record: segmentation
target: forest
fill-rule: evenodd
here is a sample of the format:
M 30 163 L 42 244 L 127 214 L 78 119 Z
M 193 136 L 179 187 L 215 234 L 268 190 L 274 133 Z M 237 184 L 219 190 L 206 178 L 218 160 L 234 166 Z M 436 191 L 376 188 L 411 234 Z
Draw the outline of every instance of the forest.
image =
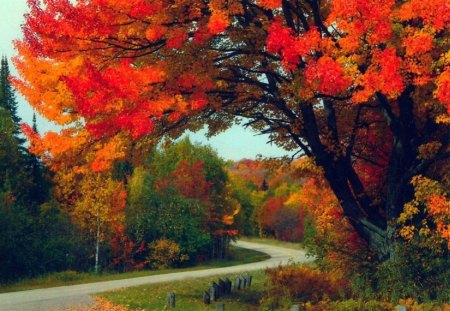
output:
M 11 76 L 8 59 L 2 58 L 0 89 L 0 204 L 0 249 L 0 281 L 9 282 L 54 272 L 73 271 L 100 273 L 104 271 L 123 272 L 146 269 L 180 268 L 228 256 L 230 241 L 245 237 L 269 238 L 299 243 L 316 259 L 313 266 L 290 266 L 266 271 L 267 285 L 259 306 L 266 311 L 287 308 L 291 302 L 301 302 L 305 310 L 352 309 L 350 299 L 368 302 L 364 310 L 388 310 L 392 304 L 407 300 L 413 310 L 445 310 L 450 300 L 450 136 L 450 8 L 446 0 L 369 0 L 255 0 L 248 1 L 146 0 L 111 1 L 29 0 L 22 38 L 14 42 L 18 54 L 12 60 L 19 75 Z M 226 161 L 211 147 L 193 142 L 183 134 L 207 127 L 209 136 L 214 136 L 238 124 L 268 136 L 269 142 L 286 150 L 286 157 Z M 36 124 L 23 123 L 17 113 L 16 91 L 21 94 L 37 114 L 55 123 L 61 130 L 40 133 Z M 308 288 L 299 281 L 308 280 Z

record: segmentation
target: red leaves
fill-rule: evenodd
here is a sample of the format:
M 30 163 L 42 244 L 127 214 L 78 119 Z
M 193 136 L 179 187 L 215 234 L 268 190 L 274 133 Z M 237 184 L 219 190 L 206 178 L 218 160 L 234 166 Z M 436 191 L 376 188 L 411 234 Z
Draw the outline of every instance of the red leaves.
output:
M 184 42 L 187 40 L 188 36 L 184 29 L 182 28 L 176 28 L 169 32 L 167 36 L 168 37 L 166 43 L 167 47 L 175 49 L 178 49 L 182 47 Z
M 372 63 L 371 65 L 364 75 L 362 75 L 357 79 L 356 84 L 363 86 L 363 90 L 354 93 L 353 97 L 353 101 L 357 103 L 365 102 L 377 92 L 381 92 L 390 98 L 395 98 L 400 95 L 404 88 L 403 78 L 401 73 L 402 65 L 402 59 L 396 55 L 396 49 L 392 47 L 389 47 L 383 50 L 374 50 L 372 54 Z
M 341 65 L 330 57 L 328 56 L 322 56 L 317 62 L 311 61 L 305 71 L 305 77 L 308 84 L 314 89 L 323 94 L 328 95 L 337 95 L 344 92 L 349 86 L 351 82 L 350 78 L 345 76 Z
M 320 45 L 321 41 L 321 37 L 320 33 L 316 27 L 312 27 L 311 29 L 302 36 L 298 37 L 294 45 L 295 51 L 302 57 L 304 57 L 309 54 L 318 49 Z
M 206 107 L 208 102 L 208 100 L 206 94 L 202 92 L 195 92 L 197 93 L 193 93 L 190 98 L 190 106 L 192 110 L 200 110 Z
M 404 21 L 416 19 L 422 20 L 425 25 L 432 27 L 438 31 L 442 31 L 450 22 L 450 7 L 447 0 L 430 0 L 426 1 L 418 0 L 411 0 L 403 4 L 399 9 L 397 13 L 401 20 Z
M 385 42 L 391 38 L 392 34 L 392 26 L 390 17 L 395 1 L 391 0 L 331 0 L 332 8 L 327 20 L 328 24 L 336 23 L 339 30 L 345 32 L 346 36 L 343 46 L 348 48 L 349 51 L 353 51 L 360 45 L 362 38 L 370 44 L 374 45 Z
M 230 23 L 230 20 L 228 16 L 225 11 L 219 10 L 213 10 L 213 11 L 207 26 L 211 34 L 216 35 L 221 33 L 224 32 Z
M 280 22 L 276 20 L 270 25 L 266 42 L 267 47 L 267 51 L 271 53 L 279 53 L 282 57 L 284 63 L 288 69 L 293 69 L 298 64 L 299 60 L 299 55 L 295 49 L 295 40 L 292 31 L 288 28 L 283 26 Z
M 406 50 L 406 56 L 417 56 L 425 53 L 429 51 L 433 48 L 433 37 L 431 34 L 423 32 L 418 32 L 411 36 L 407 37 L 404 41 L 404 45 Z
M 185 160 L 181 160 L 176 169 L 172 175 L 174 184 L 179 191 L 187 198 L 201 199 L 205 200 L 209 197 L 212 185 L 210 182 L 206 181 L 205 175 L 203 171 L 204 162 L 198 162 L 191 164 Z
M 154 1 L 143 0 L 131 1 L 131 2 L 135 2 L 132 7 L 130 11 L 130 15 L 133 17 L 140 19 L 144 19 L 153 14 L 159 9 L 161 9 L 160 6 L 155 6 L 153 5 Z M 129 0 L 125 0 L 124 2 L 130 2 Z M 155 1 L 156 4 L 159 1 Z
M 270 26 L 268 32 L 267 40 L 266 41 L 267 51 L 271 53 L 280 53 L 282 49 L 289 46 L 293 44 L 292 32 L 289 28 L 283 27 L 280 21 L 275 20 Z
M 438 77 L 437 81 L 437 85 L 436 96 L 439 101 L 443 104 L 444 104 L 447 110 L 447 113 L 450 114 L 450 67 L 446 67 L 444 72 Z
M 32 144 L 35 139 L 39 138 L 38 132 L 37 134 L 28 124 L 24 123 L 22 123 L 21 126 L 21 130 L 24 135 L 30 140 Z
M 303 35 L 301 36 L 295 36 L 291 29 L 283 26 L 279 20 L 275 20 L 269 27 L 266 43 L 268 52 L 273 53 L 279 53 L 282 58 L 283 64 L 287 69 L 294 70 L 299 63 L 302 57 L 312 53 L 319 48 L 321 39 L 318 30 L 314 27 Z
M 213 36 L 209 31 L 208 29 L 201 28 L 194 34 L 194 38 L 193 40 L 197 45 L 202 46 Z
M 110 244 L 114 257 L 112 261 L 113 266 L 121 268 L 122 271 L 129 271 L 137 269 L 142 269 L 147 262 L 143 261 L 138 263 L 135 257 L 145 252 L 146 250 L 146 241 L 143 241 L 139 244 L 137 244 L 127 235 L 125 226 L 121 224 L 114 227 L 114 237 L 111 239 Z
M 152 90 L 152 85 L 163 81 L 163 72 L 153 67 L 133 67 L 129 61 L 123 61 L 116 67 L 110 67 L 101 73 L 93 64 L 86 64 L 86 72 L 84 77 L 66 77 L 66 83 L 71 91 L 79 111 L 86 121 L 86 126 L 95 137 L 109 136 L 119 130 L 126 130 L 132 138 L 138 138 L 150 132 L 154 126 L 150 118 L 155 112 L 155 107 L 149 104 L 148 97 L 148 92 Z M 101 116 L 101 122 L 97 120 Z
M 116 119 L 118 129 L 127 130 L 129 131 L 130 135 L 133 139 L 137 139 L 151 132 L 153 128 L 154 124 L 150 117 L 149 108 L 147 104 L 142 104 L 133 111 L 129 112 L 125 111 L 119 115 Z
M 402 59 L 396 55 L 396 49 L 389 47 L 382 51 L 376 49 L 373 54 L 373 63 L 379 66 L 380 82 L 379 89 L 385 94 L 392 97 L 399 95 L 404 88 L 403 80 L 401 74 L 400 70 L 401 70 Z
M 268 9 L 276 9 L 281 7 L 282 3 L 282 1 L 280 0 L 258 0 L 258 4 L 262 6 L 263 8 Z
M 259 221 L 263 228 L 278 239 L 289 241 L 301 241 L 304 233 L 304 214 L 301 208 L 287 206 L 286 201 L 286 197 L 282 196 L 277 197 L 270 197 L 263 203 L 262 210 Z
M 146 33 L 146 37 L 151 43 L 160 39 L 166 34 L 168 30 L 167 27 L 161 26 L 151 26 L 147 29 Z

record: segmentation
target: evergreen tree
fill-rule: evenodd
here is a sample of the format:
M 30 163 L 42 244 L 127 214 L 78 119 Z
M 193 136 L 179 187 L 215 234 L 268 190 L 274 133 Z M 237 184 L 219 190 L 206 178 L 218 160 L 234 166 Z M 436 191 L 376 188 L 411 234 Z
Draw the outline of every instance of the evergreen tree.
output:
M 37 133 L 38 131 L 36 117 L 36 113 L 33 113 L 32 123 L 32 127 L 33 131 Z
M 18 104 L 16 99 L 15 92 L 9 80 L 10 72 L 7 58 L 4 55 L 1 60 L 0 73 L 0 107 L 7 111 L 15 125 L 14 131 L 14 135 L 20 145 L 24 145 L 25 139 L 21 135 L 20 124 L 21 120 L 17 113 Z
M 0 107 L 0 191 L 7 192 L 11 195 L 12 188 L 15 186 L 14 180 L 17 175 L 17 171 L 20 167 L 18 162 L 20 157 L 18 143 L 13 134 L 14 130 L 14 123 L 12 120 L 8 111 L 2 107 Z
M 44 177 L 44 168 L 36 157 L 28 152 L 25 146 L 25 140 L 21 134 L 21 119 L 18 115 L 17 110 L 18 105 L 16 98 L 15 91 L 9 80 L 10 72 L 7 58 L 4 55 L 1 60 L 0 73 L 0 110 L 2 114 L 0 121 L 2 125 L 4 140 L 8 142 L 8 146 L 4 145 L 0 146 L 0 160 L 4 169 L 0 172 L 0 186 L 9 185 L 10 190 L 16 200 L 28 208 L 32 211 L 37 212 L 38 206 L 45 202 L 49 186 Z
M 21 120 L 17 113 L 17 103 L 14 90 L 9 81 L 10 72 L 7 59 L 2 56 L 0 70 L 0 237 L 0 283 L 6 281 L 48 272 L 84 268 L 88 257 L 85 251 L 86 247 L 80 239 L 78 230 L 70 221 L 69 215 L 60 210 L 56 201 L 52 201 L 50 197 L 50 184 L 47 171 L 38 158 L 27 151 L 24 144 L 26 140 L 21 137 L 20 124 Z M 33 129 L 37 131 L 36 117 L 33 115 Z
M 268 184 L 266 180 L 267 179 L 264 179 L 262 184 L 261 186 L 261 190 L 263 191 L 267 191 L 269 188 Z
M 9 80 L 10 72 L 7 58 L 4 55 L 1 60 L 0 75 L 0 106 L 9 111 L 14 122 L 14 123 L 19 124 L 21 121 L 17 114 L 17 107 L 18 105 L 15 97 L 15 93 Z

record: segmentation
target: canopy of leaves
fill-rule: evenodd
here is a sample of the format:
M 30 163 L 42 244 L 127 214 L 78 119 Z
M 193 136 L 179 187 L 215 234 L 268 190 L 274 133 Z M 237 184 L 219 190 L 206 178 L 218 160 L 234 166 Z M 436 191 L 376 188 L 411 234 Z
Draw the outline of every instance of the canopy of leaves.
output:
M 94 0 L 90 1 L 48 0 L 29 0 L 30 11 L 23 29 L 24 39 L 15 43 L 19 53 L 15 63 L 21 76 L 14 83 L 37 111 L 66 128 L 59 133 L 49 133 L 41 137 L 25 126 L 25 131 L 32 141 L 34 151 L 45 156 L 55 169 L 61 166 L 86 166 L 95 171 L 107 170 L 114 160 L 125 158 L 132 145 L 129 140 L 136 140 L 150 133 L 159 134 L 175 129 L 174 136 L 186 128 L 197 129 L 201 123 L 209 123 L 211 134 L 227 128 L 235 117 L 244 117 L 254 129 L 270 134 L 272 141 L 285 148 L 314 158 L 343 208 L 343 212 L 359 235 L 377 250 L 380 258 L 389 258 L 393 228 L 388 228 L 401 213 L 405 203 L 413 199 L 412 177 L 419 174 L 428 174 L 448 188 L 448 181 L 442 173 L 448 166 L 448 132 L 450 96 L 449 39 L 450 9 L 445 0 L 395 2 L 391 0 L 266 1 L 179 0 L 161 1 L 136 0 L 130 1 Z M 425 157 L 421 156 L 420 147 L 433 142 L 441 144 Z

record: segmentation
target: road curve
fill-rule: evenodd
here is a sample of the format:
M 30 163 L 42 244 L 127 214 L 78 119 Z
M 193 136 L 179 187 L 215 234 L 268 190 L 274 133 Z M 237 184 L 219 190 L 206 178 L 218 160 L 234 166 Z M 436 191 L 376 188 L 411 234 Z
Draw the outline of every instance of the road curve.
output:
M 236 246 L 262 252 L 272 256 L 268 260 L 252 263 L 234 266 L 193 271 L 178 272 L 167 274 L 139 277 L 135 278 L 91 283 L 32 290 L 0 294 L 0 311 L 32 311 L 63 310 L 69 307 L 80 306 L 86 306 L 92 304 L 93 300 L 89 295 L 117 289 L 141 285 L 167 282 L 225 274 L 242 273 L 242 272 L 259 270 L 286 264 L 290 262 L 297 262 L 306 263 L 314 260 L 306 256 L 305 251 L 244 241 L 237 241 Z

